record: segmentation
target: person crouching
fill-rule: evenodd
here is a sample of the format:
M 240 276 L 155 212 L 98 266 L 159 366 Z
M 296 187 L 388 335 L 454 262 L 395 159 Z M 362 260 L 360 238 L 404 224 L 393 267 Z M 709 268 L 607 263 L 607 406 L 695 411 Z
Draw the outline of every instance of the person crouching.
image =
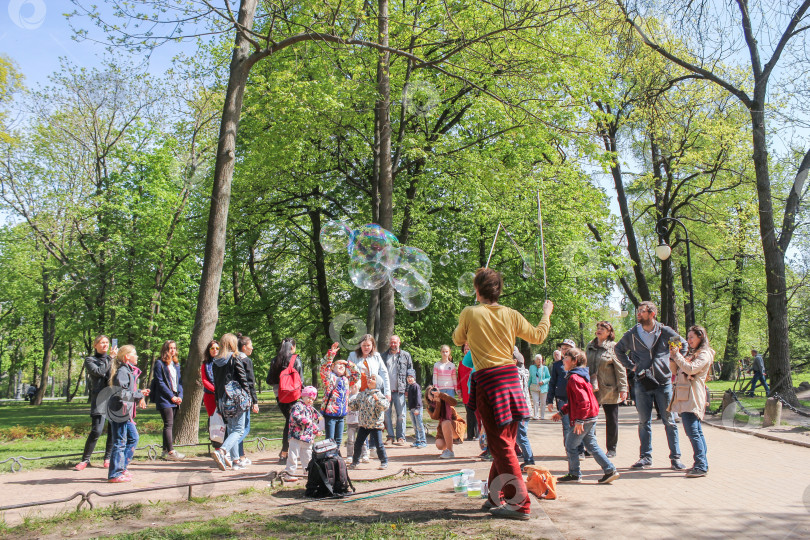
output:
M 454 443 L 462 444 L 466 428 L 466 421 L 458 416 L 455 409 L 456 399 L 433 386 L 429 386 L 426 391 L 428 406 L 428 412 L 431 418 L 439 421 L 435 442 L 437 449 L 442 451 L 440 459 L 451 459 L 455 457 L 453 450 Z
M 368 437 L 370 446 L 376 447 L 378 456 L 381 463 L 378 469 L 386 469 L 388 465 L 388 460 L 383 441 L 382 431 L 385 426 L 385 412 L 391 403 L 378 388 L 383 385 L 383 381 L 379 374 L 368 378 L 368 388 L 351 397 L 349 403 L 349 409 L 358 411 L 358 430 L 352 457 L 352 462 L 348 468 L 355 469 L 359 462 L 364 444 Z
M 301 397 L 292 407 L 290 414 L 289 443 L 289 449 L 287 457 L 286 467 L 281 476 L 283 482 L 297 482 L 298 478 L 294 476 L 297 468 L 297 462 L 300 458 L 302 468 L 306 470 L 312 455 L 312 448 L 315 438 L 323 433 L 318 427 L 319 413 L 312 405 L 317 397 L 317 389 L 312 386 L 307 386 L 302 390 Z

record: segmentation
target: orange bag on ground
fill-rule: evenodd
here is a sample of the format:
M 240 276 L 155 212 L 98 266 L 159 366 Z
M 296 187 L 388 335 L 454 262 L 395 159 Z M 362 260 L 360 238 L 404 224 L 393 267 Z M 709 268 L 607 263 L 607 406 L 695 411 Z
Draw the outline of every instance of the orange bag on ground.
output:
M 526 486 L 528 490 L 540 499 L 544 499 L 553 500 L 557 498 L 556 491 L 556 478 L 547 469 L 533 465 L 529 465 L 524 468 L 528 475 L 526 482 Z

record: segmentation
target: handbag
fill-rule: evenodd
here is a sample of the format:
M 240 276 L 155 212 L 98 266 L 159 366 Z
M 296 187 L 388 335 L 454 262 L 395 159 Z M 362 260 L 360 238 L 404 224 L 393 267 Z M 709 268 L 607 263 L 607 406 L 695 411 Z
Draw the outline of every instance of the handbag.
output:
M 540 393 L 541 391 L 541 386 L 539 383 L 535 383 L 530 385 L 530 390 L 534 392 Z

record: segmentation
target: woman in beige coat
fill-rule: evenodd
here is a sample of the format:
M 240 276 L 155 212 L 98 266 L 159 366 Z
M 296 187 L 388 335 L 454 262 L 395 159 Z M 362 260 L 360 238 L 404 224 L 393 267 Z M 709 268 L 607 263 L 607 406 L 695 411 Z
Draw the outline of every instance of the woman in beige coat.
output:
M 672 400 L 668 408 L 670 412 L 680 413 L 683 427 L 692 445 L 694 454 L 694 466 L 686 472 L 686 477 L 691 478 L 706 476 L 708 469 L 706 441 L 701 426 L 706 404 L 706 380 L 713 361 L 715 351 L 710 347 L 705 328 L 695 325 L 690 328 L 687 334 L 688 352 L 685 358 L 679 351 L 680 344 L 670 346 L 670 360 L 671 368 L 676 377 Z
M 618 438 L 618 414 L 619 404 L 627 398 L 628 386 L 626 368 L 617 360 L 614 352 L 615 340 L 615 333 L 611 324 L 606 321 L 601 321 L 596 324 L 595 338 L 585 347 L 591 382 L 598 402 L 603 408 L 606 420 L 606 443 L 607 457 L 615 457 Z

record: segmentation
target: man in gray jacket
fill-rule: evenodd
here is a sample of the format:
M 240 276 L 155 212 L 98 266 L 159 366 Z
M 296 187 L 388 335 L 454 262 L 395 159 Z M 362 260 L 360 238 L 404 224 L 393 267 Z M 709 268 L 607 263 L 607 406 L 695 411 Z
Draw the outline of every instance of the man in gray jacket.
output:
M 752 385 L 748 395 L 752 397 L 755 395 L 755 391 L 758 381 L 765 387 L 766 396 L 770 394 L 770 390 L 765 377 L 765 370 L 763 357 L 759 355 L 757 350 L 753 349 L 751 350 L 752 358 L 751 372 L 753 372 Z
M 651 418 L 654 400 L 658 407 L 666 432 L 670 453 L 671 467 L 675 470 L 682 470 L 686 467 L 681 463 L 677 427 L 667 408 L 672 399 L 673 391 L 671 380 L 672 375 L 669 365 L 669 353 L 670 343 L 679 343 L 682 353 L 686 354 L 686 341 L 671 328 L 662 324 L 656 320 L 657 308 L 652 302 L 645 301 L 640 303 L 636 311 L 637 325 L 624 334 L 615 347 L 616 358 L 627 368 L 634 371 L 636 379 L 635 388 L 636 406 L 639 418 L 640 459 L 631 467 L 635 469 L 646 469 L 652 467 L 652 437 Z
M 392 335 L 390 342 L 390 347 L 382 356 L 387 368 L 391 392 L 391 403 L 385 415 L 385 422 L 387 433 L 386 444 L 395 444 L 399 446 L 405 444 L 406 416 L 407 412 L 406 403 L 407 381 L 407 371 L 414 368 L 410 353 L 400 349 L 401 341 L 398 336 Z M 396 413 L 396 430 L 394 430 L 393 417 Z

